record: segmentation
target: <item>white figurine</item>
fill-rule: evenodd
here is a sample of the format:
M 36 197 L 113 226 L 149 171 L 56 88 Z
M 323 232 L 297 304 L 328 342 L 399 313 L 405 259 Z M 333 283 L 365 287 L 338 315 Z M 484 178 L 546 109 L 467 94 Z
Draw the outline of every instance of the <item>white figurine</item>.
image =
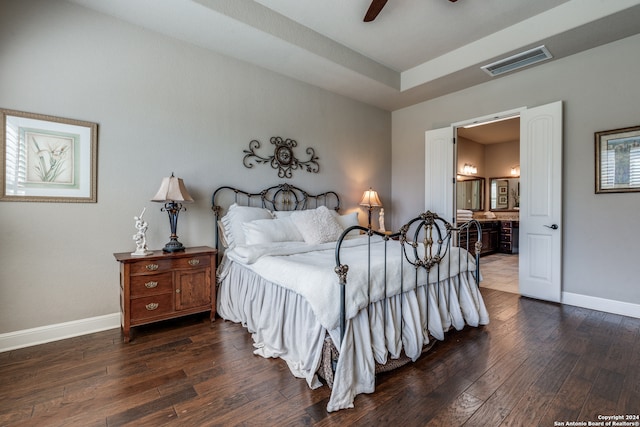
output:
M 379 214 L 379 230 L 380 232 L 384 232 L 386 231 L 384 223 L 384 208 L 381 208 Z
M 148 226 L 147 222 L 143 220 L 143 216 L 145 212 L 146 208 L 145 206 L 140 216 L 134 216 L 135 223 L 135 227 L 138 231 L 133 235 L 133 239 L 136 243 L 136 251 L 131 254 L 137 256 L 145 256 L 150 254 L 153 252 L 148 250 L 146 240 L 146 233 Z

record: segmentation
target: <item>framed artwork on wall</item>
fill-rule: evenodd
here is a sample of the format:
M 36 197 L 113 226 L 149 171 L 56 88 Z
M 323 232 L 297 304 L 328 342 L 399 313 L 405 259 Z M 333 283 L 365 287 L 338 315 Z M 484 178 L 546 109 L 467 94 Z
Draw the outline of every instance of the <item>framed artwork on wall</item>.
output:
M 632 192 L 640 191 L 640 126 L 604 131 L 595 133 L 595 193 L 609 193 Z
M 96 203 L 97 196 L 97 123 L 4 109 L 0 109 L 2 162 L 0 168 L 1 190 L 0 201 L 49 202 L 81 202 Z

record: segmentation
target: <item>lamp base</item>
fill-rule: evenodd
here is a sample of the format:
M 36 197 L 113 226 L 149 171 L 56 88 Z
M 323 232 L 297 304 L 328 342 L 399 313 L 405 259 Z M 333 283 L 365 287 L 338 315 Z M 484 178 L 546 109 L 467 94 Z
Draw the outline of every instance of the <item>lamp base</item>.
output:
M 171 239 L 165 246 L 162 250 L 164 251 L 162 252 L 171 252 L 169 253 L 183 251 L 186 249 L 185 248 L 182 243 L 181 243 L 175 238 L 171 238 Z
M 172 201 L 165 203 L 165 207 L 163 208 L 168 214 L 170 222 L 170 230 L 171 228 L 170 240 L 163 249 L 163 252 L 177 252 L 184 251 L 185 247 L 177 239 L 177 234 L 176 234 L 178 215 L 182 208 L 182 204 Z

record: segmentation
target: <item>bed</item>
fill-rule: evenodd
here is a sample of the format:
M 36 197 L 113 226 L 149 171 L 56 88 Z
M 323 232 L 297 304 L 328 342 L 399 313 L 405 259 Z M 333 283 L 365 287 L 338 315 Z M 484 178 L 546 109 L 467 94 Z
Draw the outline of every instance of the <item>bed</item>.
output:
M 445 339 L 447 330 L 488 324 L 489 317 L 477 285 L 480 279 L 479 256 L 482 242 L 478 241 L 472 248 L 459 246 L 459 242 L 469 242 L 468 233 L 473 229 L 480 236 L 480 224 L 473 220 L 456 229 L 433 212 L 425 212 L 410 220 L 398 232 L 379 232 L 359 225 L 356 212 L 341 216 L 339 195 L 332 191 L 314 195 L 289 184 L 279 184 L 254 193 L 226 186 L 216 189 L 212 197 L 212 206 L 216 219 L 216 246 L 223 255 L 218 268 L 217 312 L 222 319 L 243 324 L 251 334 L 257 356 L 283 359 L 295 377 L 304 378 L 311 389 L 327 384 L 332 389 L 327 408 L 329 412 L 353 407 L 356 395 L 375 391 L 375 374 L 416 360 L 437 341 Z

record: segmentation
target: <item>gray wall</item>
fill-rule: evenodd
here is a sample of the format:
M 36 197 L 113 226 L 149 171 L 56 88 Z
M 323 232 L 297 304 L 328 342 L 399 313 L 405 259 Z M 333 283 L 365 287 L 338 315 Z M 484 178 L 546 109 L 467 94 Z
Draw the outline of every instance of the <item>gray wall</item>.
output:
M 320 159 L 320 174 L 296 171 L 290 182 L 310 191 L 339 190 L 345 211 L 358 210 L 363 224 L 367 214 L 356 205 L 364 190 L 374 186 L 385 203 L 391 197 L 391 114 L 270 72 L 115 20 L 75 5 L 57 0 L 3 0 L 0 6 L 0 107 L 99 123 L 98 176 L 98 204 L 0 202 L 0 333 L 14 331 L 119 312 L 118 266 L 111 253 L 135 250 L 133 217 L 147 206 L 149 248 L 161 248 L 168 240 L 170 223 L 158 204 L 149 201 L 159 187 L 161 178 L 173 172 L 183 179 L 196 202 L 180 215 L 177 235 L 186 246 L 214 245 L 214 222 L 210 207 L 211 192 L 220 185 L 234 185 L 254 191 L 281 182 L 275 170 L 263 165 L 247 170 L 242 164 L 243 151 L 253 138 L 263 142 L 263 154 L 268 154 L 271 135 L 298 140 L 297 156 L 304 159 L 306 147 L 313 147 Z
M 640 234 L 636 225 L 640 208 L 640 193 L 616 194 L 594 194 L 594 132 L 640 125 L 640 87 L 638 80 L 640 65 L 640 36 L 635 36 L 563 59 L 557 60 L 459 92 L 400 110 L 392 112 L 393 176 L 392 189 L 394 212 L 393 222 L 396 227 L 400 220 L 424 208 L 424 131 L 448 126 L 452 123 L 524 106 L 532 107 L 560 100 L 564 101 L 563 203 L 563 292 L 573 293 L 635 304 L 640 304 L 640 288 L 638 284 L 638 241 Z

